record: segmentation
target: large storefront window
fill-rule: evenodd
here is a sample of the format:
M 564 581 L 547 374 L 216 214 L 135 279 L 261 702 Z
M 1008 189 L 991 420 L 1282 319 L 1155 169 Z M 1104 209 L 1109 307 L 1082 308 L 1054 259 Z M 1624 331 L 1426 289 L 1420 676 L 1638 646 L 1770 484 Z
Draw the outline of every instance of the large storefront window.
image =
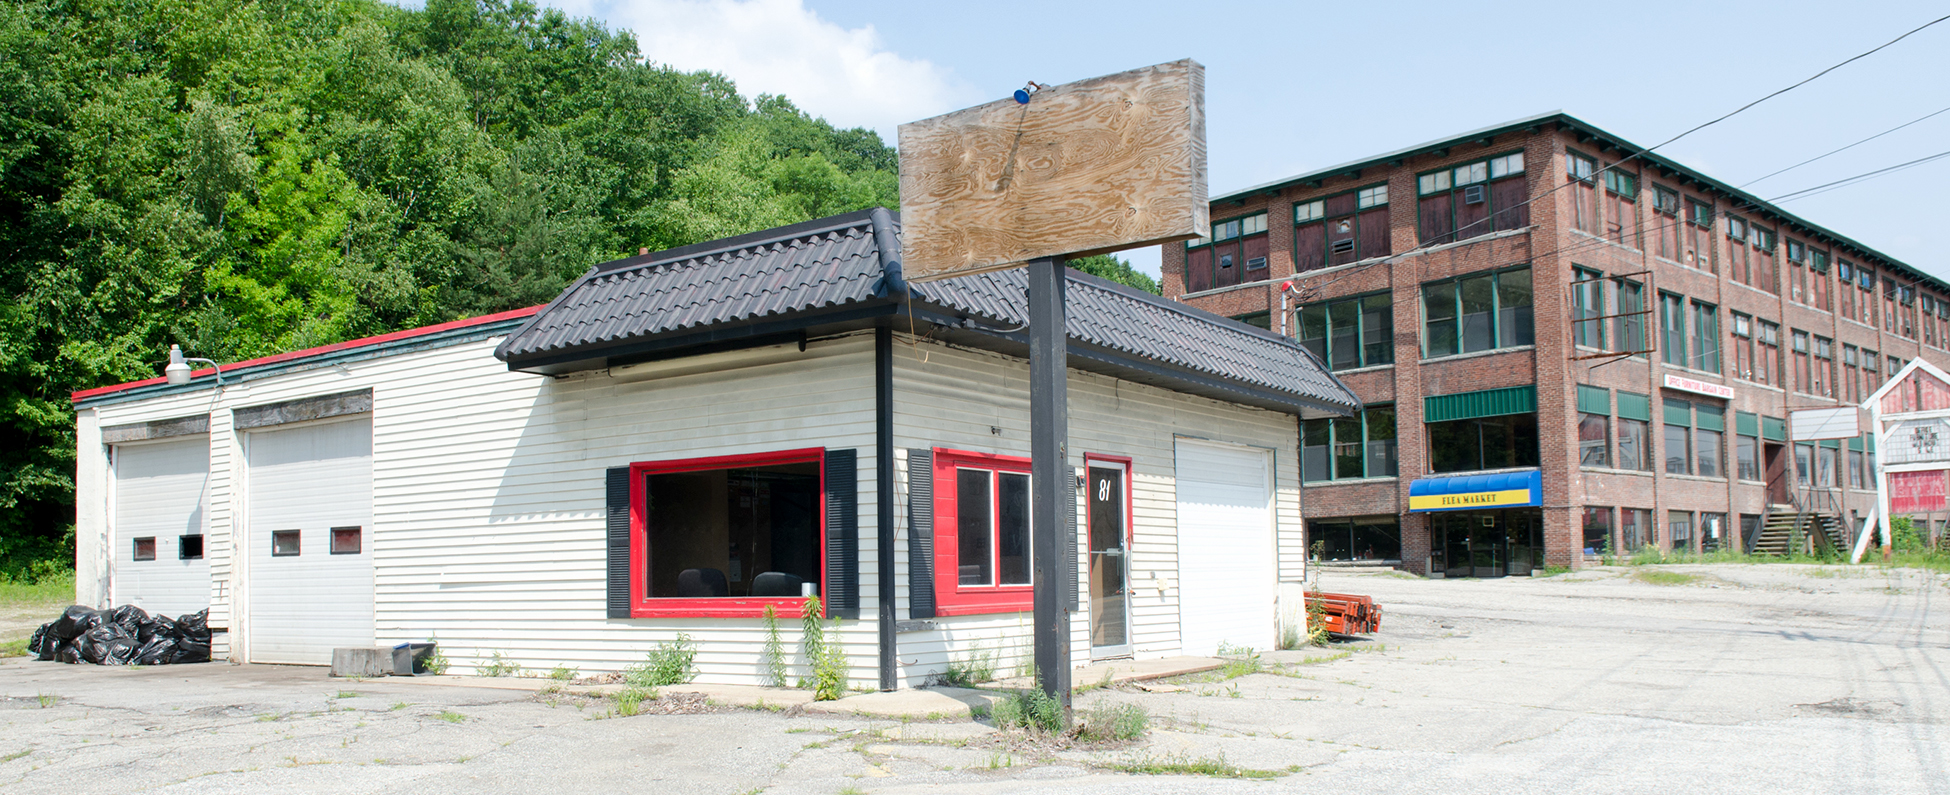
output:
M 1302 437 L 1302 458 L 1303 478 L 1306 482 L 1397 476 L 1397 460 L 1395 411 L 1393 406 L 1373 406 L 1350 418 L 1308 420 L 1304 423 Z
M 1389 364 L 1393 362 L 1393 325 L 1392 296 L 1386 293 L 1304 306 L 1299 309 L 1298 340 L 1333 370 L 1341 370 Z
M 1613 511 L 1612 507 L 1586 506 L 1583 511 L 1583 553 L 1587 555 L 1602 555 L 1612 553 L 1612 515 Z
M 1427 423 L 1431 457 L 1431 471 L 1440 473 L 1537 466 L 1539 459 L 1537 416 L 1533 413 Z
M 1534 343 L 1534 327 L 1531 270 L 1526 266 L 1493 273 L 1483 273 L 1426 285 L 1423 289 L 1424 356 L 1431 358 L 1495 349 L 1530 345 Z
M 1308 521 L 1309 547 L 1319 544 L 1323 561 L 1399 561 L 1401 554 L 1399 521 L 1394 515 L 1345 519 L 1317 519 Z
M 1441 572 L 1447 577 L 1499 577 L 1509 575 L 1528 575 L 1534 568 L 1543 566 L 1542 513 L 1534 507 L 1503 510 L 1429 513 L 1431 572 Z

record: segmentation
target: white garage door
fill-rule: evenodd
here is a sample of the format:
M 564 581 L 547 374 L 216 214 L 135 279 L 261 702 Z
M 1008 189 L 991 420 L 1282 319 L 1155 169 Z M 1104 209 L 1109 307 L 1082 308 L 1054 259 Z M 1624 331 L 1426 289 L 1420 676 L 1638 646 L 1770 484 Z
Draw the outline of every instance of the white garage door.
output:
M 1213 655 L 1223 643 L 1265 650 L 1274 646 L 1276 578 L 1269 451 L 1180 440 L 1176 447 L 1176 476 L 1181 608 L 1180 624 L 1184 654 Z
M 250 554 L 248 648 L 251 662 L 310 664 L 329 664 L 332 648 L 374 645 L 374 581 L 371 550 L 372 483 L 370 418 L 349 421 L 253 432 L 248 436 Z
M 210 571 L 203 547 L 209 493 L 209 438 L 201 434 L 171 441 L 118 445 L 113 450 L 114 492 L 114 541 L 112 551 L 111 602 L 116 605 L 135 605 L 151 613 L 162 613 L 174 617 L 208 608 L 211 589 Z

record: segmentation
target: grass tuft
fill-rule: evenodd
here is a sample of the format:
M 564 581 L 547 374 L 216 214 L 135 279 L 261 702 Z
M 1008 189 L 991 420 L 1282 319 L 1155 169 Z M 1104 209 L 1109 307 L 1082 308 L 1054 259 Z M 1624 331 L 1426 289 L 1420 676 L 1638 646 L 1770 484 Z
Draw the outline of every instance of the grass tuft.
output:
M 1112 765 L 1114 769 L 1129 773 L 1149 775 L 1198 775 L 1221 778 L 1242 779 L 1274 779 L 1285 775 L 1291 771 L 1257 769 L 1240 767 L 1229 762 L 1222 754 L 1210 757 L 1193 758 L 1182 755 L 1170 755 L 1162 757 L 1143 757 L 1131 762 Z
M 624 673 L 625 682 L 634 688 L 648 689 L 690 682 L 697 674 L 695 666 L 696 645 L 687 633 L 679 633 L 674 641 L 661 642 L 647 654 L 645 663 L 629 667 Z
M 459 724 L 467 720 L 466 716 L 450 710 L 444 710 L 434 716 L 436 718 L 450 723 Z
M 1083 716 L 1077 727 L 1077 738 L 1092 742 L 1115 742 L 1136 740 L 1144 736 L 1148 728 L 1148 714 L 1143 707 L 1133 703 L 1098 703 Z
M 1665 586 L 1678 586 L 1692 584 L 1702 579 L 1699 575 L 1668 571 L 1640 570 L 1632 573 L 1634 579 L 1649 584 Z

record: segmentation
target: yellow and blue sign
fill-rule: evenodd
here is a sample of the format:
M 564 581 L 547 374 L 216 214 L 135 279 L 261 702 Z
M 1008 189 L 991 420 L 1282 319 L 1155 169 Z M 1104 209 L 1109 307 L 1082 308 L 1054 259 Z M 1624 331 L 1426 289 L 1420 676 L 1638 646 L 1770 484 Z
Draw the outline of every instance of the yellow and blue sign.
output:
M 1411 484 L 1409 512 L 1458 511 L 1537 506 L 1542 504 L 1541 471 L 1533 470 L 1492 474 L 1418 479 Z

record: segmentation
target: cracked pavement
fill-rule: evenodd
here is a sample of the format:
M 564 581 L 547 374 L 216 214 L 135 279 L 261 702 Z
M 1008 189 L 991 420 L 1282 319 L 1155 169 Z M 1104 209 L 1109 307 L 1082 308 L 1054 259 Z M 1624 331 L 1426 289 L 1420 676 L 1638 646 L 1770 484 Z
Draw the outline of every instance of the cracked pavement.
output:
M 1150 734 L 1134 744 L 1104 745 L 1039 741 L 968 720 L 917 722 L 724 707 L 702 713 L 600 718 L 613 704 L 590 698 L 396 680 L 334 681 L 320 669 L 216 664 L 131 669 L 0 660 L 0 791 L 213 792 L 401 793 L 439 789 L 490 793 L 552 791 L 687 793 L 996 792 L 1100 793 L 1378 790 L 1396 792 L 1950 792 L 1950 575 L 1869 567 L 1728 564 L 1658 567 L 1693 579 L 1677 586 L 1642 582 L 1627 568 L 1532 579 L 1429 581 L 1376 572 L 1325 572 L 1328 590 L 1371 594 L 1385 607 L 1384 630 L 1369 641 L 1261 655 L 1272 671 L 1228 679 L 1215 674 L 1083 692 L 1080 711 L 1102 702 L 1138 703 L 1152 715 Z M 1216 761 L 1271 777 L 1254 779 L 1132 773 Z

